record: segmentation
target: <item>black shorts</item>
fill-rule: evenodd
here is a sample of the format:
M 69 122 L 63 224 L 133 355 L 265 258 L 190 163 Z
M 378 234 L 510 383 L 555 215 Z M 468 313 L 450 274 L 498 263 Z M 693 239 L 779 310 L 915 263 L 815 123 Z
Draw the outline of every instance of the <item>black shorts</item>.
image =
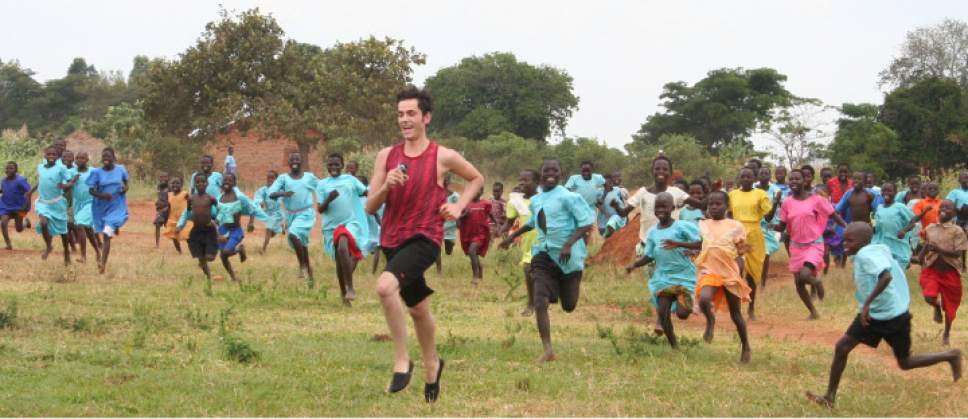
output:
M 867 327 L 861 325 L 859 314 L 854 320 L 847 330 L 845 334 L 875 349 L 883 338 L 892 349 L 897 360 L 909 358 L 911 351 L 911 314 L 908 312 L 892 319 L 886 320 L 871 319 Z
M 382 248 L 387 260 L 385 271 L 391 273 L 397 278 L 400 288 L 400 295 L 408 307 L 414 307 L 434 292 L 427 284 L 423 273 L 435 263 L 440 253 L 440 247 L 429 239 L 423 236 L 417 236 L 408 240 L 396 248 Z
M 196 225 L 192 228 L 187 242 L 189 247 L 190 253 L 193 258 L 212 258 L 218 253 L 218 240 L 217 229 L 210 227 L 200 227 Z
M 531 259 L 530 272 L 533 282 L 535 301 L 540 301 L 546 298 L 549 303 L 556 303 L 560 301 L 563 309 L 570 311 L 576 307 L 580 293 L 580 286 L 583 270 L 565 274 L 546 252 L 540 252 Z

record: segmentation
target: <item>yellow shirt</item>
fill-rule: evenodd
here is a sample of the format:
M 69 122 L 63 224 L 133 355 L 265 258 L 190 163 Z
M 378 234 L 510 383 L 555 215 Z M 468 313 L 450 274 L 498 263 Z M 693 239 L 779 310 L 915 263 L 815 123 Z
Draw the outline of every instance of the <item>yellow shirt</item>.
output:
M 743 223 L 758 223 L 772 210 L 772 205 L 766 191 L 754 187 L 751 191 L 745 192 L 739 189 L 735 190 L 729 192 L 729 207 L 732 214 L 732 218 Z
M 506 207 L 506 215 L 509 221 L 514 219 L 520 227 L 527 224 L 531 217 L 529 210 L 530 199 L 522 198 L 521 201 L 523 210 L 519 210 L 516 202 L 510 202 Z M 537 240 L 538 229 L 534 229 L 520 236 L 520 245 L 523 253 L 521 263 L 526 264 L 530 264 L 532 259 L 532 249 Z

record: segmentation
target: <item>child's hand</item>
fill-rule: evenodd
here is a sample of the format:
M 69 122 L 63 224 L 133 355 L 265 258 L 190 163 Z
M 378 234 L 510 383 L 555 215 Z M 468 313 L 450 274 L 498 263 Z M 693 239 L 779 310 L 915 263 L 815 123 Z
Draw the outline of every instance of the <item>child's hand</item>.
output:
M 862 312 L 860 316 L 860 321 L 862 326 L 866 327 L 869 326 L 870 322 L 870 305 L 865 303 L 863 307 Z
M 563 247 L 561 251 L 559 257 L 559 261 L 562 263 L 568 263 L 571 253 L 571 247 Z
M 637 268 L 637 267 L 634 262 L 632 263 L 631 263 L 625 267 L 626 274 L 629 274 Z
M 896 236 L 899 239 L 904 239 L 905 235 L 906 237 L 906 232 L 902 231 L 899 231 Z
M 220 243 L 226 243 L 227 241 L 227 237 L 225 236 L 220 236 L 222 235 L 218 236 L 217 241 Z
M 291 197 L 295 194 L 294 193 L 293 191 L 285 191 L 287 192 L 282 192 L 282 196 L 287 197 Z
M 681 243 L 673 240 L 664 240 L 662 246 L 665 249 L 671 250 L 676 248 L 681 247 Z
M 333 190 L 328 194 L 327 199 L 332 200 L 336 199 L 339 195 L 339 193 L 337 190 Z
M 252 233 L 250 232 L 254 232 L 255 228 L 254 224 L 250 223 L 247 226 L 247 232 Z

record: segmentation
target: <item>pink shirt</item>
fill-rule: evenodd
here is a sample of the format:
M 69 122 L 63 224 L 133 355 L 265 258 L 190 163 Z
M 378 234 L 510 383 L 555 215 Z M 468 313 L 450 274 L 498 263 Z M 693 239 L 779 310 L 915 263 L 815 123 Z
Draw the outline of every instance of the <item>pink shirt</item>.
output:
M 783 201 L 780 214 L 780 220 L 787 225 L 791 241 L 802 244 L 812 243 L 821 239 L 829 218 L 834 211 L 833 206 L 825 199 L 817 195 L 811 195 L 807 199 L 801 200 L 796 199 L 792 196 Z

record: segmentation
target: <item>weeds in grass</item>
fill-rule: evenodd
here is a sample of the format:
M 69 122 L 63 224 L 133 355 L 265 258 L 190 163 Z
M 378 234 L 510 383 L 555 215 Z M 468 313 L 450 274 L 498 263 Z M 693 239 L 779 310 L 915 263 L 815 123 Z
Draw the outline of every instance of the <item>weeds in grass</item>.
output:
M 220 312 L 219 329 L 219 340 L 221 344 L 223 352 L 223 356 L 228 359 L 241 363 L 247 363 L 256 361 L 260 358 L 260 354 L 246 341 L 232 334 L 228 330 L 228 324 L 234 307 L 229 307 Z
M 511 301 L 513 297 L 513 293 L 520 287 L 523 282 L 523 278 L 516 275 L 505 274 L 498 277 L 507 285 L 508 289 L 504 297 L 504 300 Z
M 203 291 L 204 294 L 209 297 L 213 297 L 214 295 L 212 287 L 212 279 L 206 276 Z
M 183 316 L 190 327 L 200 330 L 211 330 L 211 325 L 210 318 L 208 313 L 204 313 L 199 309 L 186 308 Z
M 100 319 L 96 319 L 92 320 L 86 317 L 68 318 L 59 317 L 54 323 L 66 330 L 69 330 L 76 333 L 82 332 L 89 333 L 96 333 L 101 331 L 105 322 Z
M 15 324 L 18 314 L 18 304 L 16 298 L 11 297 L 8 301 L 7 306 L 4 310 L 0 311 L 0 329 L 4 329 L 13 328 Z

